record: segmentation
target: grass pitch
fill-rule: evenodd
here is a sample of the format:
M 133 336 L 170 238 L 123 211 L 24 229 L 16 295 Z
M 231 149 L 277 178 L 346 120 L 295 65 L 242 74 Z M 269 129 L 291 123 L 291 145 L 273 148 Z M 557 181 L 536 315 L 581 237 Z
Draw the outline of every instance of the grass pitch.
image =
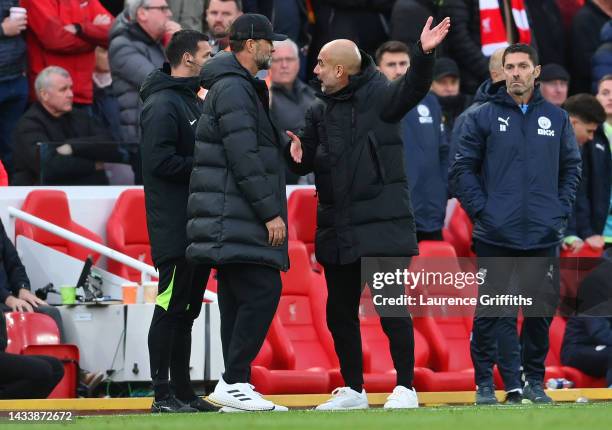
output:
M 537 406 L 533 405 L 480 407 L 472 406 L 444 407 L 428 407 L 415 410 L 387 411 L 380 409 L 373 409 L 362 411 L 334 412 L 294 411 L 283 413 L 261 413 L 153 415 L 146 414 L 134 415 L 113 415 L 89 417 L 77 417 L 74 423 L 40 424 L 10 424 L 4 420 L 0 426 L 4 429 L 22 428 L 32 430 L 40 429 L 51 430 L 59 429 L 74 430 L 211 430 L 215 429 L 232 430 L 271 430 L 275 429 L 354 430 L 362 429 L 375 430 L 417 429 L 430 430 L 488 429 L 493 430 L 557 430 L 561 429 L 610 430 L 612 426 L 612 403 L 601 403 L 577 404 L 558 404 L 550 406 Z

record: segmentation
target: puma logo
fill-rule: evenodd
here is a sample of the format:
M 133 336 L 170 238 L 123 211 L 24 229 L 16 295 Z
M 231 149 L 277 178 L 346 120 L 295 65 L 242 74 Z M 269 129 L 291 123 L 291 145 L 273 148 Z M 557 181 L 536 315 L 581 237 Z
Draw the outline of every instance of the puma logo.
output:
M 498 121 L 502 122 L 503 123 L 507 126 L 509 126 L 509 118 L 511 117 L 506 117 L 508 118 L 504 119 L 500 117 L 498 117 Z
M 596 148 L 600 150 L 605 152 L 605 148 L 602 144 L 598 143 L 594 146 L 596 146 Z

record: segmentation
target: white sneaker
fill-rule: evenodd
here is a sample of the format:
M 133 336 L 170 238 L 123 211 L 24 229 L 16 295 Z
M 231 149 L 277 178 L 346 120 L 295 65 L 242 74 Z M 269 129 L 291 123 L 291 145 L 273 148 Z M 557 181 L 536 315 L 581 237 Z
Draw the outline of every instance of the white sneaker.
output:
M 228 407 L 245 411 L 271 411 L 275 409 L 275 404 L 263 398 L 259 393 L 255 391 L 253 386 L 247 383 L 243 383 L 227 384 L 221 376 L 213 392 L 207 397 L 210 401 L 222 407 Z
M 248 411 L 246 410 L 233 408 L 228 406 L 223 406 L 219 411 L 219 412 L 224 413 L 246 413 L 251 412 L 253 411 Z M 284 406 L 275 404 L 273 409 L 270 411 L 265 411 L 268 412 L 287 412 L 288 408 Z
M 384 409 L 397 409 L 418 408 L 419 404 L 417 394 L 414 389 L 409 389 L 403 386 L 396 386 L 393 391 L 388 397 L 384 405 Z
M 338 387 L 332 391 L 332 396 L 329 400 L 315 408 L 317 410 L 325 410 L 329 411 L 334 410 L 344 410 L 365 409 L 369 408 L 367 396 L 365 391 L 363 388 L 361 393 L 354 390 L 349 387 Z

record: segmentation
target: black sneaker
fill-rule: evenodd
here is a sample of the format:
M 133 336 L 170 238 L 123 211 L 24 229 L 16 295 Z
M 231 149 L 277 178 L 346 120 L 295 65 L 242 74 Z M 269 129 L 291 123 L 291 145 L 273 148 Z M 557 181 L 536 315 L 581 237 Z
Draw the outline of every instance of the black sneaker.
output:
M 189 406 L 195 409 L 200 412 L 215 412 L 219 411 L 220 407 L 215 405 L 208 401 L 200 397 L 196 397 L 195 399 L 189 402 Z
M 505 404 L 515 405 L 522 404 L 523 396 L 519 391 L 513 391 L 506 394 Z
M 170 396 L 166 398 L 161 400 L 154 400 L 151 407 L 151 413 L 195 413 L 199 411 L 189 405 L 183 403 L 174 396 Z
M 484 385 L 486 386 L 478 386 L 476 394 L 476 405 L 493 405 L 498 403 L 497 399 L 495 396 L 495 392 L 492 386 Z
M 545 392 L 543 388 L 542 383 L 537 382 L 535 383 L 527 382 L 523 390 L 524 403 L 548 404 L 553 403 L 552 398 L 548 396 Z

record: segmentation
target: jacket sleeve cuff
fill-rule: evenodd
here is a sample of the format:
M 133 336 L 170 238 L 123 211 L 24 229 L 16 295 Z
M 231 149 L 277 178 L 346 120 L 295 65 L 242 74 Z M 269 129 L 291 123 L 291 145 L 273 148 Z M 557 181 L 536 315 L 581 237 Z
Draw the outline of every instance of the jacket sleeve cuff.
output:
M 0 289 L 0 304 L 4 304 L 7 298 L 11 295 L 9 291 L 4 289 Z

